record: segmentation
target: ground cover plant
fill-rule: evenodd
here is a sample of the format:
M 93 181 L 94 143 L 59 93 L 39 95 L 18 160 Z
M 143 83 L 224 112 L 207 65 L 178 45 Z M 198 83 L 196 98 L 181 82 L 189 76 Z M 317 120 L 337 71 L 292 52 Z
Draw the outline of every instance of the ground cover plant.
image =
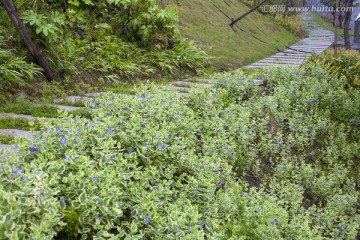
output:
M 32 121 L 22 118 L 4 117 L 0 117 L 0 129 L 14 129 L 29 130 L 33 128 L 35 130 L 39 130 L 40 128 L 40 123 L 38 120 Z
M 306 72 L 288 68 L 265 71 L 259 76 L 266 81 L 261 85 L 239 72 L 217 75 L 218 83 L 214 89 L 196 90 L 184 100 L 171 91 L 162 91 L 153 86 L 145 86 L 138 88 L 134 97 L 118 97 L 105 95 L 88 104 L 91 120 L 64 113 L 62 118 L 46 124 L 36 135 L 34 141 L 19 138 L 20 153 L 0 159 L 0 212 L 3 217 L 0 223 L 0 239 L 237 239 L 354 239 L 358 233 L 360 220 L 359 209 L 359 158 L 360 154 L 359 129 L 359 90 L 346 86 L 346 79 L 334 77 L 321 68 L 309 68 Z

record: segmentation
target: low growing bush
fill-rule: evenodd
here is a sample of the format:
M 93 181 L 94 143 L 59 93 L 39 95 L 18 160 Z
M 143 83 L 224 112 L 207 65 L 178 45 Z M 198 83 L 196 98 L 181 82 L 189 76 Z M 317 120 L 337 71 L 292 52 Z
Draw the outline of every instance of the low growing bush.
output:
M 77 228 L 80 239 L 335 239 L 354 239 L 358 233 L 360 219 L 358 202 L 359 178 L 359 144 L 358 111 L 360 103 L 357 89 L 344 89 L 344 78 L 336 78 L 323 70 L 313 68 L 306 73 L 288 69 L 273 69 L 263 73 L 264 85 L 255 85 L 252 77 L 245 79 L 241 72 L 214 76 L 219 80 L 215 89 L 197 90 L 184 99 L 177 97 L 173 91 L 162 91 L 153 86 L 144 86 L 137 89 L 134 97 L 103 96 L 88 105 L 92 120 L 64 114 L 62 118 L 46 124 L 32 142 L 19 138 L 20 153 L 0 160 L 0 173 L 3 180 L 0 184 L 1 198 L 5 199 L 0 209 L 0 214 L 7 217 L 0 224 L 3 239 L 12 234 L 22 234 L 20 238 L 43 239 L 59 238 L 61 234 L 75 234 Z
M 323 53 L 319 55 L 314 55 L 308 60 L 307 65 L 313 65 L 322 67 L 326 69 L 331 73 L 338 77 L 345 76 L 350 84 L 355 87 L 360 87 L 360 52 L 353 50 L 349 50 L 340 49 L 338 52 L 338 56 L 334 57 L 332 50 L 328 50 Z

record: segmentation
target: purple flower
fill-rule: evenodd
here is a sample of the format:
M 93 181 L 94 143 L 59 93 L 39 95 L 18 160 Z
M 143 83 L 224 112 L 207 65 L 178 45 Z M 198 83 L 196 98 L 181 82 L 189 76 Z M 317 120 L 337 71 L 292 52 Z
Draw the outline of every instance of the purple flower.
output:
M 190 230 L 190 225 L 189 226 L 188 224 L 187 229 Z
M 67 141 L 66 143 L 66 139 L 67 138 L 63 137 L 60 139 L 60 143 L 64 145 L 66 145 Z
M 143 123 L 141 123 L 141 127 L 144 128 L 145 128 L 146 125 Z
M 301 189 L 304 187 L 300 184 L 299 187 Z
M 200 225 L 199 230 L 202 231 L 203 229 L 203 225 Z
M 270 222 L 271 225 L 274 225 L 275 223 L 275 219 L 273 218 Z
M 158 144 L 158 149 L 161 150 L 163 149 L 163 144 L 161 143 Z
M 100 216 L 97 215 L 95 218 L 95 221 L 99 221 L 100 220 Z
M 26 177 L 24 177 L 23 180 L 24 183 L 27 183 L 28 182 L 28 178 Z
M 345 229 L 341 232 L 346 233 L 347 233 L 347 230 Z
M 176 119 L 178 118 L 178 114 L 176 112 L 174 115 L 175 120 Z
M 122 202 L 120 201 L 119 202 L 118 200 L 117 205 L 119 208 L 122 204 Z
M 294 236 L 294 234 L 289 234 L 289 236 L 290 238 Z
M 330 95 L 330 99 L 333 99 L 333 97 L 334 96 Z
M 311 182 L 310 184 L 309 182 L 307 185 L 307 188 L 311 188 L 312 186 Z
M 125 106 L 124 111 L 128 111 L 129 109 L 130 108 L 126 107 Z
M 66 205 L 65 199 L 66 201 L 65 197 L 62 197 L 60 201 L 60 205 L 63 207 L 67 206 Z
M 197 140 L 197 145 L 201 145 L 201 140 Z
M 306 131 L 309 131 L 310 130 L 310 126 L 307 126 L 306 129 Z
M 31 146 L 30 148 L 29 146 L 29 151 L 32 153 L 38 151 L 38 148 Z
M 178 224 L 177 229 L 177 230 L 181 230 L 181 228 Z
M 145 99 L 146 98 L 144 94 L 142 94 L 139 96 L 143 99 Z
M 222 84 L 226 83 L 226 80 L 222 80 Z
M 92 181 L 93 183 L 97 183 L 98 182 L 98 178 L 96 177 L 92 177 Z
M 140 156 L 141 161 L 142 160 L 145 160 L 147 158 L 144 156 Z
M 218 183 L 218 185 L 221 185 L 225 183 L 225 181 L 224 180 L 220 180 Z
M 147 150 L 148 148 L 148 144 L 144 144 L 144 146 Z
M 123 121 L 125 120 L 121 119 L 119 121 L 121 124 L 125 122 Z
M 110 127 L 108 127 L 106 131 L 108 133 L 112 132 L 112 128 Z
M 172 120 L 172 118 L 168 118 L 168 122 L 171 122 Z
M 109 166 L 113 165 L 113 160 L 111 159 L 110 158 L 108 164 Z
M 81 131 L 81 128 L 79 126 L 77 129 L 78 133 L 82 132 Z
M 128 150 L 128 154 L 131 154 L 133 151 L 132 150 Z
M 99 106 L 99 104 L 97 103 L 92 103 L 91 106 L 93 108 L 95 108 Z
M 79 122 L 78 121 L 75 117 L 74 119 L 74 122 L 75 124 Z
M 64 158 L 65 162 L 69 162 L 70 161 L 70 157 L 69 156 L 65 156 L 65 160 Z
M 228 154 L 228 156 L 232 156 L 233 154 L 233 152 L 229 151 Z
M 59 136 L 61 132 L 61 131 L 60 127 L 56 125 L 56 132 Z
M 147 224 L 150 222 L 151 219 L 150 216 L 147 216 L 144 221 L 146 225 Z
M 243 197 L 245 193 L 243 192 L 239 195 L 242 197 Z

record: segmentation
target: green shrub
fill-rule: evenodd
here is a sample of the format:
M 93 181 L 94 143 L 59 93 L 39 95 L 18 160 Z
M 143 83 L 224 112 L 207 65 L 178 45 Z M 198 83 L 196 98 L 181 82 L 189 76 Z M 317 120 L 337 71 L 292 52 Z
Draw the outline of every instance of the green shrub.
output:
M 282 14 L 277 14 L 275 17 L 275 21 L 280 25 L 282 26 L 294 34 L 299 37 L 304 35 L 305 33 L 303 27 L 302 17 L 295 15 L 285 16 L 285 19 Z
M 7 188 L 9 197 L 25 190 L 27 186 L 38 186 L 37 179 L 41 179 L 41 186 L 46 190 L 45 197 L 52 198 L 51 211 L 65 223 L 47 222 L 47 229 L 55 229 L 59 234 L 66 222 L 71 229 L 77 229 L 62 213 L 66 211 L 77 212 L 80 225 L 78 231 L 82 239 L 319 239 L 352 239 L 356 237 L 360 220 L 358 209 L 359 159 L 359 127 L 358 110 L 360 106 L 357 89 L 343 87 L 345 78 L 336 78 L 322 69 L 312 68 L 306 73 L 287 68 L 265 71 L 260 75 L 265 81 L 264 86 L 253 85 L 253 75 L 247 79 L 240 73 L 214 76 L 219 79 L 214 89 L 196 90 L 185 99 L 177 97 L 173 91 L 162 91 L 154 86 L 144 86 L 137 89 L 134 97 L 101 96 L 88 105 L 92 120 L 63 114 L 63 118 L 45 124 L 46 130 L 39 132 L 32 143 L 25 139 L 17 140 L 20 147 L 19 155 L 0 159 L 1 173 L 8 178 L 13 175 L 10 166 L 21 166 L 25 171 L 15 181 L 19 189 Z M 18 227 L 29 221 L 28 215 L 21 215 Z M 52 238 L 56 234 L 50 231 L 40 233 L 42 237 Z M 5 232 L 10 230 L 9 225 L 0 223 L 0 228 Z M 28 185 L 20 184 L 24 176 L 28 178 Z M 42 217 L 32 223 L 40 227 Z
M 353 86 L 360 87 L 360 53 L 354 50 L 350 50 L 338 49 L 338 56 L 334 57 L 332 50 L 328 50 L 323 53 L 319 55 L 314 55 L 308 60 L 307 65 L 313 65 L 322 67 L 326 69 L 337 77 L 344 76 L 347 78 L 349 84 Z

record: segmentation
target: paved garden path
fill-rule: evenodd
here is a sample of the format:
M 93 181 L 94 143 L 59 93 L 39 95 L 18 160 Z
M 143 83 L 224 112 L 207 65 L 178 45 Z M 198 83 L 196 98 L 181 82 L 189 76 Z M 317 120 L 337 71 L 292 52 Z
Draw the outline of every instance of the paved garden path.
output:
M 299 14 L 303 20 L 304 28 L 308 33 L 308 37 L 303 39 L 281 52 L 275 54 L 267 58 L 261 60 L 250 65 L 243 67 L 249 69 L 254 69 L 261 68 L 278 65 L 283 66 L 300 66 L 304 61 L 307 58 L 313 53 L 319 54 L 329 48 L 333 43 L 334 36 L 333 32 L 324 29 L 320 27 L 314 23 L 311 16 L 309 12 L 306 12 Z

